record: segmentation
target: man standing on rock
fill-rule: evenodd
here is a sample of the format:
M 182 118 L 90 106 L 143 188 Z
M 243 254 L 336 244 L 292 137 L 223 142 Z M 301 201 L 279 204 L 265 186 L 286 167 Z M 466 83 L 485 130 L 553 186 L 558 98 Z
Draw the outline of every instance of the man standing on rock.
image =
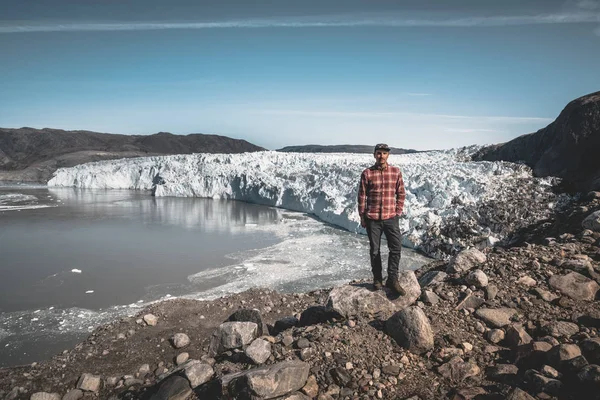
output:
M 391 148 L 385 144 L 376 144 L 374 151 L 375 164 L 362 172 L 358 197 L 358 209 L 361 220 L 361 226 L 366 228 L 370 245 L 370 256 L 371 266 L 374 278 L 374 285 L 376 290 L 381 290 L 383 286 L 382 264 L 380 248 L 382 233 L 386 236 L 389 251 L 386 287 L 390 288 L 399 295 L 404 295 L 405 291 L 398 282 L 399 266 L 401 255 L 401 246 L 402 238 L 399 226 L 399 218 L 402 213 L 405 199 L 405 189 L 401 171 L 398 167 L 392 166 L 387 163 Z

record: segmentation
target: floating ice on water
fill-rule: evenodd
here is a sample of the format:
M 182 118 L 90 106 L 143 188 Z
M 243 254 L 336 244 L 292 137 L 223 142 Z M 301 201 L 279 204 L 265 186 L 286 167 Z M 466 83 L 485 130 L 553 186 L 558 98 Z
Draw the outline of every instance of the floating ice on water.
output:
M 81 274 L 82 272 L 82 270 L 78 269 L 72 269 L 71 271 L 72 273 L 76 273 Z
M 84 293 L 88 294 L 94 293 L 94 290 L 89 290 Z

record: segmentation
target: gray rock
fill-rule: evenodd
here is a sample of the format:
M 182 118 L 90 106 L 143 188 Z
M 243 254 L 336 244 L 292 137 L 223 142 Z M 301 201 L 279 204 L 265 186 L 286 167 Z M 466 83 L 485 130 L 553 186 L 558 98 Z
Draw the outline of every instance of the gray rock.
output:
M 460 273 L 465 272 L 474 268 L 486 262 L 487 258 L 482 252 L 476 249 L 467 249 L 457 254 L 450 262 L 447 268 L 447 273 Z
M 509 308 L 479 308 L 475 313 L 476 316 L 482 320 L 489 326 L 495 328 L 500 328 L 507 325 L 511 323 L 511 318 L 516 314 L 516 310 Z
M 299 392 L 294 392 L 281 397 L 277 398 L 277 400 L 311 400 L 312 397 L 308 396 L 303 393 Z
M 288 329 L 296 326 L 300 323 L 299 322 L 298 318 L 292 316 L 288 316 L 280 319 L 275 322 L 274 327 L 274 333 L 275 335 Z
M 535 400 L 535 398 L 530 395 L 526 392 L 519 388 L 514 388 L 508 395 L 505 400 Z
M 83 391 L 82 391 L 78 389 L 73 389 L 66 393 L 62 398 L 62 400 L 77 400 L 81 399 L 84 395 Z
M 537 282 L 534 279 L 527 275 L 523 276 L 517 280 L 517 283 L 524 286 L 531 287 L 536 286 Z
M 560 380 L 550 378 L 538 373 L 534 370 L 529 370 L 525 372 L 525 377 L 529 384 L 537 393 L 544 392 L 550 395 L 557 395 L 560 391 L 562 387 L 562 384 Z
M 585 366 L 577 376 L 582 383 L 590 383 L 595 384 L 596 388 L 600 387 L 600 366 L 593 364 Z
M 429 320 L 423 311 L 418 307 L 412 306 L 400 311 L 391 316 L 386 322 L 385 327 L 386 332 L 402 347 L 414 353 L 423 353 L 432 349 L 434 345 L 434 341 L 433 334 Z
M 31 395 L 30 400 L 61 400 L 61 398 L 60 394 L 56 393 L 38 392 Z
M 560 364 L 563 362 L 571 359 L 581 355 L 581 349 L 577 345 L 573 344 L 561 344 L 553 347 L 547 354 L 547 359 L 549 364 L 554 367 L 560 369 Z
M 187 334 L 183 333 L 176 333 L 176 334 L 172 336 L 170 340 L 174 348 L 179 349 L 187 346 L 190 344 L 190 340 Z
M 86 391 L 97 393 L 100 389 L 101 381 L 101 376 L 94 375 L 87 373 L 83 373 L 80 377 L 77 383 L 76 388 L 81 390 Z
M 259 310 L 255 309 L 240 309 L 234 313 L 228 318 L 227 322 L 253 322 L 257 324 L 258 330 L 257 335 L 260 336 L 267 334 L 266 326 L 263 321 L 262 316 Z
M 477 288 L 482 288 L 488 286 L 489 281 L 487 276 L 481 269 L 477 269 L 470 272 L 466 275 L 465 280 L 468 286 L 474 286 Z
M 498 288 L 494 285 L 488 285 L 485 289 L 485 296 L 486 300 L 494 300 L 498 293 Z
M 404 290 L 405 294 L 393 299 L 392 301 L 395 306 L 394 311 L 403 309 L 413 304 L 418 299 L 421 294 L 421 288 L 415 275 L 414 271 L 411 270 L 407 271 L 401 271 L 398 276 L 398 281 L 400 285 Z
M 237 398 L 255 397 L 265 399 L 269 399 L 295 392 L 301 389 L 306 383 L 308 378 L 310 366 L 307 362 L 295 361 L 286 361 L 271 365 L 257 368 L 238 373 L 234 377 L 222 378 L 222 385 L 226 385 L 227 395 Z
M 543 375 L 548 377 L 550 378 L 557 379 L 560 377 L 560 373 L 554 368 L 548 365 L 543 365 L 540 371 Z
M 304 338 L 299 338 L 296 344 L 297 348 L 302 349 L 307 348 L 310 346 L 310 342 L 308 339 Z
M 345 285 L 336 287 L 330 291 L 327 301 L 327 305 L 328 309 L 332 310 L 347 318 L 355 316 L 370 314 L 372 315 L 380 313 L 387 314 L 391 313 L 395 311 L 395 306 L 381 291 L 373 292 L 365 288 L 349 285 Z
M 180 376 L 174 375 L 167 378 L 161 382 L 158 390 L 149 400 L 185 400 L 192 394 L 192 390 L 188 381 L 188 380 Z
M 513 364 L 497 364 L 493 366 L 486 369 L 486 375 L 494 380 L 503 381 L 515 377 L 518 373 L 518 367 Z
M 157 325 L 158 321 L 158 319 L 155 315 L 151 314 L 147 314 L 143 316 L 143 319 L 146 324 L 150 326 L 154 326 Z
M 492 329 L 487 332 L 486 333 L 486 339 L 491 342 L 491 343 L 496 344 L 500 342 L 505 339 L 505 334 L 503 330 L 501 329 Z
M 185 352 L 178 354 L 175 360 L 175 364 L 178 365 L 180 365 L 186 362 L 189 358 L 189 353 Z
M 433 292 L 428 290 L 424 290 L 421 296 L 421 299 L 425 304 L 434 305 L 438 304 L 440 300 L 439 296 L 438 296 Z
M 595 364 L 600 364 L 600 338 L 591 338 L 581 341 L 580 345 L 582 352 L 586 359 Z
M 547 335 L 549 335 L 556 338 L 563 337 L 569 338 L 579 332 L 579 327 L 577 324 L 565 321 L 552 321 L 542 326 L 542 332 Z
M 576 300 L 581 300 L 594 301 L 596 294 L 600 287 L 597 283 L 576 272 L 572 272 L 566 275 L 553 275 L 549 280 L 549 285 L 555 289 L 563 293 L 563 294 Z
M 341 315 L 335 311 L 331 310 L 324 306 L 313 306 L 308 308 L 302 312 L 299 320 L 298 325 L 302 327 L 307 326 L 314 325 L 322 323 L 326 323 L 335 319 L 341 319 Z
M 257 338 L 248 346 L 245 350 L 246 355 L 256 364 L 263 364 L 271 355 L 271 343 L 263 339 Z
M 447 276 L 447 273 L 440 271 L 428 271 L 419 278 L 418 281 L 419 285 L 423 288 L 430 286 L 434 286 L 443 283 Z
M 458 357 L 453 357 L 449 362 L 442 365 L 437 368 L 438 373 L 444 377 L 454 382 L 460 382 L 470 377 L 477 376 L 481 372 L 479 367 L 473 362 L 465 362 L 462 358 Z
M 208 354 L 209 357 L 213 357 L 227 350 L 231 349 L 240 348 L 251 343 L 255 339 L 257 338 L 258 326 L 255 322 L 225 322 L 218 327 L 212 335 L 209 347 Z
M 288 335 L 284 335 L 282 339 L 282 343 L 287 347 L 291 346 L 293 344 L 294 340 L 292 335 L 286 334 Z
M 485 301 L 480 297 L 472 293 L 473 294 L 469 294 L 461 301 L 459 303 L 455 308 L 456 310 L 469 309 L 476 309 L 483 305 Z
M 527 344 L 533 341 L 531 337 L 521 325 L 513 325 L 506 330 L 506 334 L 505 341 L 509 347 L 515 347 Z
M 548 302 L 552 302 L 560 296 L 555 295 L 548 291 L 538 287 L 533 289 L 532 290 L 534 294 L 535 294 L 541 299 Z
M 199 362 L 195 362 L 190 364 L 183 369 L 183 374 L 189 382 L 192 389 L 193 389 L 207 382 L 212 378 L 214 374 L 214 370 L 210 365 L 203 363 Z
M 600 211 L 595 211 L 589 215 L 583 220 L 582 225 L 583 229 L 589 229 L 593 231 L 600 232 Z

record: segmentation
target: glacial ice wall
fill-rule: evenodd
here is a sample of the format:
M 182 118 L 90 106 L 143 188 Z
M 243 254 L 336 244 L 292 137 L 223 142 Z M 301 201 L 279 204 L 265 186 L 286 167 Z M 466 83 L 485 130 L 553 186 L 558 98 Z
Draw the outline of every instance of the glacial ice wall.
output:
M 236 154 L 194 154 L 102 161 L 58 170 L 49 182 L 49 186 L 66 187 L 149 190 L 157 196 L 199 197 L 232 199 L 272 206 L 313 214 L 320 219 L 348 230 L 365 233 L 360 226 L 357 205 L 358 184 L 361 172 L 374 163 L 371 155 L 357 154 L 287 153 L 268 151 L 263 152 Z M 500 201 L 522 190 L 525 182 L 534 191 L 528 195 L 535 197 L 538 206 L 543 210 L 551 208 L 553 199 L 549 192 L 549 181 L 533 177 L 530 170 L 522 165 L 500 162 L 475 162 L 465 161 L 472 150 L 467 148 L 402 155 L 390 155 L 390 164 L 400 166 L 404 176 L 407 194 L 401 228 L 405 232 L 404 245 L 437 254 L 427 244 L 442 237 L 445 243 L 457 248 L 465 245 L 464 238 L 443 237 L 452 229 L 447 225 L 468 217 L 472 221 L 468 234 L 472 237 L 495 239 L 503 235 L 486 223 L 478 223 L 478 209 L 491 201 Z

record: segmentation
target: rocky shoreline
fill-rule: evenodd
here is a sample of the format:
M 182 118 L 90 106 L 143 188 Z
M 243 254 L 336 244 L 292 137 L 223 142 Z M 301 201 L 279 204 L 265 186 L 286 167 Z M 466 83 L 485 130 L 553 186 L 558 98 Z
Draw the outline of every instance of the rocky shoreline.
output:
M 571 204 L 554 218 L 520 231 L 510 246 L 465 250 L 449 261 L 435 261 L 415 273 L 406 270 L 401 276 L 407 295 L 398 297 L 387 291 L 374 291 L 370 282 L 353 282 L 333 289 L 294 294 L 283 294 L 263 289 L 255 289 L 212 301 L 175 300 L 154 304 L 136 317 L 122 319 L 96 329 L 87 340 L 47 361 L 25 366 L 0 369 L 0 399 L 112 399 L 400 399 L 600 399 L 600 308 L 597 303 L 600 279 L 600 193 L 592 192 Z

